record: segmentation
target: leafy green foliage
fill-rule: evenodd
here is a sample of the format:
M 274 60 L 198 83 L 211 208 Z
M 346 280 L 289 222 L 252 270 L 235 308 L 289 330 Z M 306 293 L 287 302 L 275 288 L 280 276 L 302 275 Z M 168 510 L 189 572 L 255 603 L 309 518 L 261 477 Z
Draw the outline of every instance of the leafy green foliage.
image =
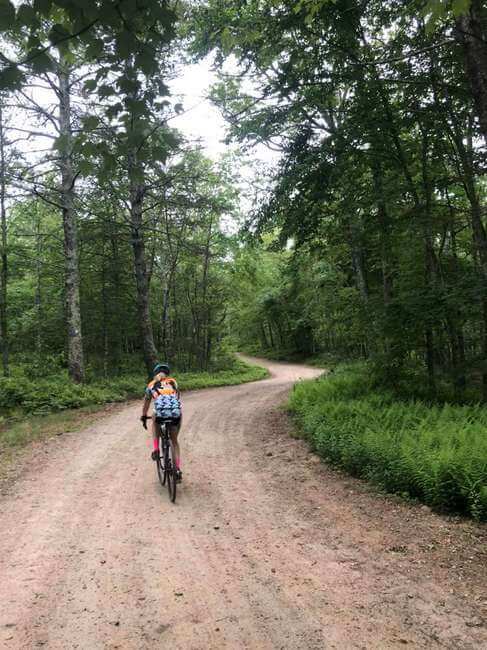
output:
M 158 54 L 175 36 L 175 24 L 177 17 L 169 3 L 152 0 L 127 0 L 117 3 L 110 0 L 98 0 L 94 2 L 81 2 L 77 0 L 35 0 L 32 5 L 24 3 L 17 8 L 8 0 L 0 0 L 0 31 L 14 37 L 15 44 L 25 41 L 17 60 L 10 60 L 6 52 L 2 58 L 3 64 L 0 68 L 0 88 L 11 89 L 16 87 L 26 66 L 39 74 L 51 69 L 53 53 L 57 50 L 61 52 L 66 60 L 73 62 L 83 56 L 86 63 L 97 62 L 96 74 L 89 80 L 91 91 L 99 87 L 103 97 L 106 77 L 116 75 L 120 83 L 130 75 L 129 67 L 145 74 L 153 74 L 158 68 Z M 128 60 L 132 61 L 131 66 L 125 65 Z
M 448 379 L 458 401 L 473 394 L 487 401 L 487 349 L 481 333 L 486 327 L 487 245 L 482 218 L 486 199 L 481 127 L 472 117 L 472 97 L 464 67 L 462 43 L 451 24 L 469 7 L 467 2 L 393 3 L 370 2 L 364 5 L 314 0 L 278 4 L 209 1 L 204 9 L 195 7 L 194 51 L 200 55 L 214 52 L 223 63 L 230 48 L 241 63 L 241 77 L 223 74 L 211 95 L 229 121 L 229 137 L 248 146 L 262 141 L 283 152 L 266 201 L 250 215 L 249 225 L 259 238 L 270 233 L 283 249 L 292 240 L 292 253 L 276 259 L 268 284 L 249 296 L 240 330 L 248 334 L 241 342 L 284 354 L 328 352 L 372 358 L 385 383 L 400 384 L 409 374 L 428 384 L 433 394 Z M 476 2 L 478 29 L 485 29 L 485 7 Z M 421 10 L 435 16 L 426 29 Z
M 314 449 L 325 459 L 345 469 L 352 474 L 370 480 L 384 490 L 416 498 L 438 510 L 468 514 L 480 520 L 487 520 L 487 408 L 479 405 L 471 406 L 429 405 L 421 401 L 401 401 L 390 391 L 375 388 L 366 366 L 356 365 L 338 369 L 335 374 L 313 381 L 306 381 L 297 385 L 290 398 L 289 406 Z
M 0 412 L 4 415 L 13 413 L 22 418 L 70 409 L 75 409 L 93 405 L 124 401 L 143 396 L 145 386 L 147 382 L 146 377 L 142 374 L 115 375 L 104 380 L 97 379 L 87 384 L 79 385 L 70 381 L 65 373 L 51 374 L 47 379 L 39 378 L 31 379 L 28 373 L 18 367 L 11 378 L 0 378 Z M 238 384 L 262 379 L 268 376 L 268 371 L 261 367 L 251 365 L 239 360 L 232 359 L 229 367 L 213 372 L 173 372 L 182 391 Z

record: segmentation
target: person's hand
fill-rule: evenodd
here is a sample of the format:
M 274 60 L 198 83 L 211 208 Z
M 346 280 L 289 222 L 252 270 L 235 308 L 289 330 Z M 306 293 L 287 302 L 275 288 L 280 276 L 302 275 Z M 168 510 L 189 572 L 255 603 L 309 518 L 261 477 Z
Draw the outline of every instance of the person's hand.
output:
M 141 421 L 144 428 L 145 429 L 147 430 L 147 421 L 148 417 L 147 415 L 143 415 L 140 417 L 140 421 Z

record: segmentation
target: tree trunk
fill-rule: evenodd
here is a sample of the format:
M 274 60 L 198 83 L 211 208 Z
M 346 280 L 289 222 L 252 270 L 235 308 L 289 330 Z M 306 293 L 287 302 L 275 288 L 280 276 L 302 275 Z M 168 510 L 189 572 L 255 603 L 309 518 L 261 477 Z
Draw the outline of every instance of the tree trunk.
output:
M 9 376 L 9 356 L 8 333 L 7 304 L 8 261 L 7 252 L 7 227 L 5 202 L 6 198 L 6 172 L 5 149 L 5 133 L 3 121 L 3 108 L 0 101 L 0 209 L 1 231 L 1 245 L 0 294 L 0 332 L 2 355 L 3 372 L 5 376 Z
M 435 253 L 433 240 L 431 206 L 432 190 L 428 169 L 428 158 L 429 142 L 428 135 L 425 128 L 420 124 L 422 137 L 421 158 L 421 165 L 423 185 L 424 201 L 422 213 L 422 224 L 424 243 L 425 266 L 424 271 L 425 285 L 428 292 L 435 289 L 435 284 L 437 263 Z M 435 365 L 434 350 L 434 337 L 432 323 L 427 315 L 425 328 L 426 350 L 426 364 L 428 375 L 429 388 L 434 394 L 436 391 Z
M 152 325 L 150 315 L 149 284 L 146 265 L 145 246 L 142 229 L 142 211 L 145 189 L 141 183 L 134 181 L 133 176 L 135 161 L 135 155 L 129 155 L 130 198 L 131 240 L 133 250 L 137 295 L 137 309 L 139 324 L 142 340 L 144 360 L 147 369 L 150 374 L 157 361 L 158 356 L 154 342 Z
M 161 345 L 164 357 L 167 360 L 169 360 L 168 339 L 169 321 L 169 310 L 170 294 L 169 281 L 166 281 L 163 291 L 162 318 L 161 316 Z
M 350 221 L 347 225 L 347 236 L 350 248 L 352 264 L 356 285 L 363 303 L 365 305 L 367 305 L 369 297 L 369 291 L 365 261 L 365 254 L 357 232 L 356 226 Z
M 480 0 L 472 0 L 469 12 L 457 18 L 455 33 L 457 39 L 463 48 L 466 74 L 471 90 L 482 133 L 487 145 L 487 34 L 484 29 L 481 15 L 482 7 Z
M 274 348 L 274 339 L 272 329 L 270 322 L 267 322 L 269 332 L 269 336 L 270 340 L 271 348 Z
M 103 316 L 102 329 L 103 351 L 103 376 L 107 379 L 109 372 L 109 344 L 108 339 L 109 313 L 110 311 L 108 302 L 107 281 L 107 266 L 106 247 L 105 234 L 103 234 L 102 251 L 101 287 L 101 296 Z
M 61 197 L 64 233 L 65 271 L 65 293 L 68 334 L 68 370 L 70 378 L 75 382 L 79 383 L 84 380 L 84 360 L 80 309 L 78 249 L 76 216 L 74 206 L 74 186 L 76 178 L 73 171 L 72 160 L 72 136 L 70 94 L 70 76 L 68 66 L 61 60 L 58 69 L 59 91 L 60 158 L 61 176 Z
M 201 287 L 202 321 L 202 333 L 200 346 L 201 348 L 201 364 L 202 368 L 208 365 L 208 352 L 209 348 L 208 343 L 210 326 L 209 309 L 207 302 L 208 281 L 210 261 L 210 253 L 213 223 L 212 217 L 210 218 L 204 252 L 203 263 L 203 269 Z
M 41 221 L 38 209 L 36 209 L 36 280 L 35 303 L 37 325 L 36 326 L 36 353 L 39 359 L 40 359 L 42 351 L 42 325 L 43 321 L 42 314 L 42 294 L 41 271 L 42 262 L 41 258 L 42 252 L 42 243 L 40 229 Z
M 121 304 L 121 266 L 118 244 L 118 234 L 116 222 L 114 216 L 117 212 L 115 208 L 110 216 L 109 240 L 110 246 L 110 261 L 109 270 L 112 311 L 112 323 L 117 323 L 116 334 L 114 338 L 112 334 L 113 327 L 110 328 L 109 344 L 111 356 L 112 367 L 118 368 L 120 363 L 120 354 L 123 348 L 123 341 L 127 339 L 126 328 L 126 320 L 123 316 Z
M 386 307 L 390 304 L 392 297 L 393 282 L 392 277 L 392 266 L 390 244 L 390 221 L 384 196 L 384 191 L 382 185 L 382 170 L 377 155 L 373 152 L 372 173 L 377 206 L 377 215 L 379 227 L 380 250 L 382 273 L 383 301 Z

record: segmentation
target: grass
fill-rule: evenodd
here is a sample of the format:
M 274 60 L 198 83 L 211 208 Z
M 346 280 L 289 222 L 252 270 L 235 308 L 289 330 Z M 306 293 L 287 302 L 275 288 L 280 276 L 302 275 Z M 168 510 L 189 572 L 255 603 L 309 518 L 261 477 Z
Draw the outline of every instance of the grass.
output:
M 94 382 L 84 385 L 74 385 L 63 375 L 32 383 L 18 375 L 7 379 L 0 379 L 0 450 L 24 445 L 31 441 L 45 436 L 74 430 L 94 420 L 102 405 L 142 397 L 147 378 L 142 375 L 131 374 L 112 378 L 103 382 Z M 262 367 L 250 365 L 240 360 L 236 360 L 231 368 L 210 373 L 176 373 L 180 388 L 184 391 L 218 386 L 235 385 L 262 379 L 268 376 L 268 371 Z
M 298 420 L 304 435 L 318 454 L 328 461 L 343 468 L 350 473 L 370 481 L 386 491 L 417 499 L 437 510 L 465 514 L 482 521 L 487 521 L 487 407 L 480 405 L 431 404 L 417 399 L 401 399 L 391 391 L 376 387 L 364 363 L 338 367 L 331 376 L 298 384 L 290 397 L 289 408 Z

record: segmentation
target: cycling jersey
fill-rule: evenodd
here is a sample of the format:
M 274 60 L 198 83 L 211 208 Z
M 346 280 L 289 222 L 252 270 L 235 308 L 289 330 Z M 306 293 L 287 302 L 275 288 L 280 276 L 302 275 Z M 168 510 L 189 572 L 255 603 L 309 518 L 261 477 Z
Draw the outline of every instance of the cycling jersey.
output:
M 156 399 L 161 395 L 174 395 L 179 397 L 179 391 L 178 386 L 176 380 L 170 377 L 164 377 L 166 378 L 158 379 L 154 380 L 149 383 L 145 391 L 146 396 L 149 400 L 151 398 Z

